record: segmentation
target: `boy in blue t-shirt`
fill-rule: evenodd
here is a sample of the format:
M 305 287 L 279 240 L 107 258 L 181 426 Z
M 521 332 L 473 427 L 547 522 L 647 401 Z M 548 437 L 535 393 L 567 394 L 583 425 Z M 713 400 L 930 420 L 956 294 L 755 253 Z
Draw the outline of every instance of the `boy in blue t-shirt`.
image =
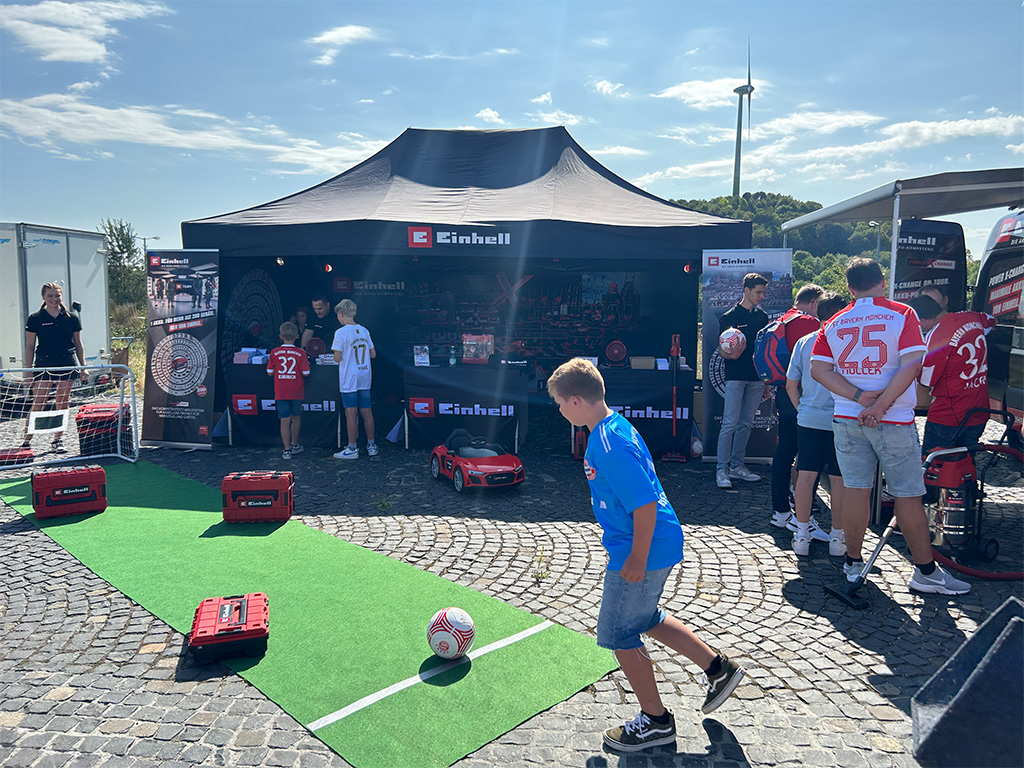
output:
M 594 513 L 603 530 L 602 542 L 609 555 L 597 628 L 597 645 L 611 649 L 639 700 L 641 711 L 633 720 L 604 732 L 604 742 L 614 749 L 629 752 L 675 741 L 676 732 L 673 714 L 663 706 L 657 687 L 652 664 L 640 635 L 646 634 L 696 663 L 705 672 L 708 688 L 702 711 L 708 714 L 723 703 L 739 683 L 745 671 L 734 662 L 707 646 L 681 621 L 657 606 L 670 569 L 682 560 L 683 533 L 677 517 L 660 484 L 649 449 L 627 419 L 607 407 L 603 377 L 590 361 L 577 357 L 558 367 L 548 380 L 548 389 L 564 418 L 577 427 L 587 426 L 591 431 L 584 460 Z

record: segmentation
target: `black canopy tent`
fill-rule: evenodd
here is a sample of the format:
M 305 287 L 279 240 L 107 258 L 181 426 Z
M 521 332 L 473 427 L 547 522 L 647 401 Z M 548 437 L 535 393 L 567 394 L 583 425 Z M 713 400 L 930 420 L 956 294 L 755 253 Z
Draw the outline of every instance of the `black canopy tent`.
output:
M 441 256 L 485 258 L 676 261 L 689 260 L 698 263 L 703 249 L 749 247 L 752 224 L 685 210 L 627 183 L 589 156 L 562 127 L 525 130 L 441 130 L 409 129 L 372 157 L 334 178 L 297 194 L 241 211 L 182 223 L 184 248 L 217 248 L 224 257 L 272 255 L 276 257 L 408 257 L 424 253 L 410 239 L 409 226 L 454 227 L 454 237 L 431 232 L 431 256 L 436 263 Z M 485 240 L 503 233 L 502 243 Z
M 703 249 L 749 248 L 752 223 L 702 214 L 673 205 L 622 180 L 588 155 L 562 127 L 525 130 L 407 130 L 372 157 L 330 180 L 290 196 L 241 211 L 182 223 L 183 247 L 220 250 L 221 365 L 226 365 L 238 347 L 275 345 L 277 325 L 322 286 L 332 301 L 351 296 L 359 306 L 359 320 L 371 330 L 378 352 L 373 384 L 398 381 L 401 368 L 412 363 L 412 346 L 429 345 L 435 362 L 448 359 L 448 349 L 466 333 L 494 334 L 496 352 L 524 348 L 545 366 L 576 354 L 599 356 L 612 339 L 623 342 L 631 354 L 667 356 L 671 333 L 681 333 L 683 355 L 695 359 L 698 275 Z

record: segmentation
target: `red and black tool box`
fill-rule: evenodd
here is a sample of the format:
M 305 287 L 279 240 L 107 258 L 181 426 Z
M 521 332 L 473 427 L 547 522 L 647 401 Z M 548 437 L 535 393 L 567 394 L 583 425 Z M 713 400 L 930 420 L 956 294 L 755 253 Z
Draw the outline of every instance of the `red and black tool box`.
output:
M 34 459 L 34 453 L 31 448 L 19 448 L 15 449 L 6 449 L 0 450 L 0 467 L 10 467 L 23 466 L 31 463 Z
M 223 478 L 221 487 L 223 518 L 225 522 L 268 522 L 285 521 L 289 519 L 294 509 L 293 489 L 294 485 L 293 474 L 289 471 L 248 471 L 231 473 Z
M 118 417 L 120 411 L 121 448 L 123 453 L 134 449 L 134 441 L 131 426 L 131 408 L 127 403 L 120 407 L 116 404 L 95 403 L 81 406 L 75 417 L 79 438 L 80 453 L 84 456 L 117 454 Z
M 32 501 L 34 510 L 38 519 L 60 517 L 105 511 L 107 504 L 105 469 L 98 466 L 84 466 L 41 470 L 33 473 L 31 479 Z
M 263 593 L 251 593 L 244 595 L 204 599 L 197 608 L 188 638 L 188 648 L 197 663 L 207 663 L 223 658 L 260 656 L 266 651 L 269 632 L 269 613 L 267 596 Z

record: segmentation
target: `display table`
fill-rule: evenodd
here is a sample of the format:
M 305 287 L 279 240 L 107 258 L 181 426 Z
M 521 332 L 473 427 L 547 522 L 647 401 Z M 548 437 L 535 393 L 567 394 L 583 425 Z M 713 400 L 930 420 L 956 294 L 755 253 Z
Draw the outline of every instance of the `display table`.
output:
M 623 368 L 601 368 L 606 390 L 606 402 L 610 408 L 625 416 L 645 441 L 651 454 L 657 458 L 673 450 L 688 458 L 690 450 L 695 372 L 691 370 L 678 370 L 676 380 L 676 435 L 672 435 L 672 418 L 673 380 L 671 370 L 638 370 Z M 575 429 L 570 431 L 570 452 L 575 444 Z
M 229 444 L 271 446 L 281 444 L 279 420 L 275 406 L 273 378 L 266 374 L 266 365 L 232 364 L 225 368 L 225 379 L 229 400 Z M 339 387 L 338 367 L 333 365 L 312 365 L 310 374 L 305 381 L 305 393 L 301 423 L 300 442 L 307 446 L 335 448 L 340 447 L 340 424 L 339 415 L 342 411 Z
M 421 446 L 432 447 L 443 443 L 454 429 L 462 428 L 474 435 L 484 437 L 490 442 L 496 442 L 515 453 L 526 440 L 528 407 L 526 371 L 516 368 L 461 365 L 454 367 L 406 367 L 403 372 L 405 397 L 406 447 L 412 442 Z

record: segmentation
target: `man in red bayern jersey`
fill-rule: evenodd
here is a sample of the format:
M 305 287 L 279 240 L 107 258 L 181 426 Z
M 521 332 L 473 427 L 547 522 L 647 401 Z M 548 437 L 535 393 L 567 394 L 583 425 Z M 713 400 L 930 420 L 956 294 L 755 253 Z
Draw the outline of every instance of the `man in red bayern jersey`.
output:
M 885 299 L 885 281 L 877 261 L 857 257 L 847 266 L 846 277 L 854 302 L 825 323 L 817 335 L 811 357 L 811 377 L 832 392 L 835 405 L 833 427 L 836 452 L 846 489 L 843 518 L 847 549 L 844 571 L 849 582 L 856 582 L 863 570 L 862 545 L 869 518 L 870 496 L 879 462 L 885 475 L 888 490 L 895 498 L 895 514 L 916 566 L 908 586 L 915 591 L 958 595 L 970 591 L 970 585 L 951 576 L 933 562 L 930 535 L 921 499 L 925 491 L 920 447 L 913 412 L 917 394 L 911 387 L 920 371 L 925 346 L 918 317 L 909 306 Z
M 989 408 L 987 373 L 988 365 L 987 335 L 996 324 L 995 318 L 985 313 L 970 311 L 948 313 L 929 295 L 920 295 L 907 301 L 920 317 L 922 330 L 926 332 L 927 350 L 920 377 L 921 384 L 931 389 L 933 400 L 929 408 L 922 446 L 925 456 L 938 447 L 976 447 L 989 415 L 983 411 L 967 416 L 966 425 L 957 437 L 958 430 L 971 408 Z

